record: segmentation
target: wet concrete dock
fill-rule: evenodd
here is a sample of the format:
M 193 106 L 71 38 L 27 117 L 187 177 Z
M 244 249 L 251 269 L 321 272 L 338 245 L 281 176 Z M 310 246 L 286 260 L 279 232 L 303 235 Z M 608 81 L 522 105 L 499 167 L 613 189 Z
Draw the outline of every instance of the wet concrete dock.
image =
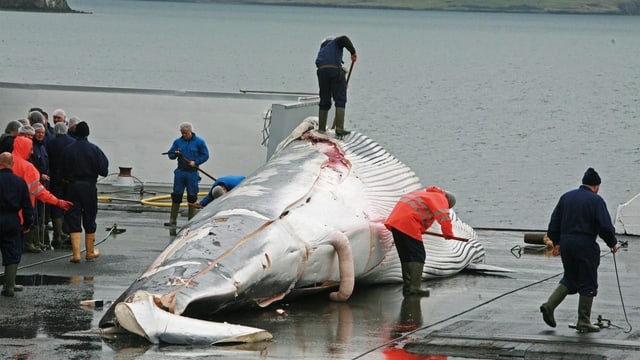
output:
M 577 296 L 569 296 L 556 310 L 557 327 L 553 329 L 544 324 L 538 309 L 558 282 L 562 269 L 560 259 L 546 255 L 538 249 L 525 248 L 524 232 L 481 230 L 478 234 L 487 251 L 487 264 L 513 269 L 513 273 L 498 275 L 483 275 L 468 273 L 429 282 L 432 297 L 409 301 L 403 299 L 400 285 L 386 285 L 357 289 L 348 303 L 331 303 L 325 293 L 282 303 L 263 310 L 226 314 L 224 320 L 265 329 L 274 334 L 273 342 L 231 347 L 195 347 L 152 345 L 135 336 L 98 336 L 85 332 L 96 327 L 109 302 L 118 297 L 171 240 L 170 232 L 161 225 L 169 215 L 165 208 L 100 205 L 97 238 L 102 255 L 92 263 L 69 264 L 69 250 L 58 250 L 24 256 L 17 276 L 26 289 L 13 298 L 0 297 L 0 358 L 41 359 L 171 359 L 175 358 L 310 359 L 378 359 L 395 358 L 412 359 L 493 359 L 512 358 L 535 359 L 632 359 L 640 355 L 638 268 L 635 261 L 640 254 L 637 237 L 618 237 L 629 244 L 615 255 L 603 251 L 600 270 L 600 293 L 594 302 L 592 321 L 601 316 L 606 327 L 599 333 L 581 334 L 567 326 L 577 318 Z M 79 302 L 87 299 L 100 299 L 108 303 L 101 307 L 80 307 Z M 616 276 L 619 276 L 624 302 L 623 309 Z

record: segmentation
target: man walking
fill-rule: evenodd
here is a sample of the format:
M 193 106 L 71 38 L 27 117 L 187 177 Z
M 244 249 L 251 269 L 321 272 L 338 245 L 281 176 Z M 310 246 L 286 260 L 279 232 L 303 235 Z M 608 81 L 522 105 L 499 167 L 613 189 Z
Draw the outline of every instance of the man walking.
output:
M 617 240 L 615 236 L 615 229 L 612 223 L 605 201 L 597 194 L 601 183 L 601 179 L 598 173 L 592 168 L 588 168 L 583 177 L 581 186 L 562 195 L 551 216 L 547 234 L 554 245 L 554 255 L 561 255 L 564 271 L 564 275 L 557 287 L 545 303 L 540 306 L 544 322 L 551 327 L 557 326 L 554 316 L 554 310 L 564 299 L 569 294 L 579 293 L 578 318 L 576 329 L 581 332 L 598 332 L 600 328 L 592 324 L 590 318 L 593 299 L 597 294 L 598 287 L 597 274 L 600 261 L 600 248 L 596 241 L 598 235 L 602 238 L 614 254 L 618 249 Z

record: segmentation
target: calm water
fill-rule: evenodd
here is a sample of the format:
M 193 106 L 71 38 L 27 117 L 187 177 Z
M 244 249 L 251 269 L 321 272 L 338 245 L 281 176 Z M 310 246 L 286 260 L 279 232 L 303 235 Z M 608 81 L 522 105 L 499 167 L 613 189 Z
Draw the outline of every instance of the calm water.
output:
M 585 168 L 593 165 L 604 179 L 601 192 L 614 216 L 616 206 L 639 192 L 640 147 L 638 142 L 640 126 L 640 22 L 637 17 L 480 14 L 251 6 L 245 5 L 187 4 L 102 0 L 70 0 L 73 9 L 94 12 L 90 15 L 0 12 L 0 81 L 38 83 L 218 91 L 259 90 L 316 92 L 314 58 L 321 39 L 328 35 L 349 34 L 360 54 L 350 82 L 347 125 L 372 137 L 416 171 L 425 184 L 437 184 L 458 194 L 458 214 L 476 227 L 544 228 L 559 194 L 578 185 Z

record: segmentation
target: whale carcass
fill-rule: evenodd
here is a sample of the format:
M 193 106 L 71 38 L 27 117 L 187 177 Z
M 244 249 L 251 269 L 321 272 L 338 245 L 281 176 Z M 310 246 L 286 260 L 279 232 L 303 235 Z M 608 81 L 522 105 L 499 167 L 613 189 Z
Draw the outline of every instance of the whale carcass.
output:
M 382 223 L 401 196 L 423 186 L 414 172 L 365 135 L 355 133 L 338 140 L 313 130 L 315 119 L 306 119 L 282 142 L 271 159 L 233 190 L 200 211 L 177 235 L 175 239 L 131 286 L 114 303 L 100 321 L 100 328 L 119 327 L 140 335 L 155 343 L 165 342 L 174 344 L 244 342 L 267 340 L 272 336 L 265 330 L 231 324 L 205 321 L 215 314 L 244 307 L 265 307 L 296 292 L 312 292 L 319 289 L 335 289 L 329 294 L 333 301 L 346 301 L 353 292 L 355 282 L 378 283 L 402 282 L 401 269 L 391 234 Z M 427 257 L 423 273 L 426 278 L 453 275 L 466 268 L 482 270 L 491 268 L 483 264 L 485 253 L 472 228 L 463 222 L 451 211 L 456 236 L 468 238 L 468 242 L 448 241 L 438 237 L 424 235 Z M 437 223 L 430 230 L 438 233 Z

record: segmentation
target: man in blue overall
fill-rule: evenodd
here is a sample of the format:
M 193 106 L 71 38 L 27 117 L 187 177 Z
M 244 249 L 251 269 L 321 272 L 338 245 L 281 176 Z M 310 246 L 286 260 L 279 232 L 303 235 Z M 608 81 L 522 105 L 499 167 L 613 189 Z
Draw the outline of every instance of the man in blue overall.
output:
M 317 69 L 317 73 L 319 88 L 319 131 L 325 133 L 326 129 L 328 113 L 331 107 L 331 97 L 335 103 L 335 120 L 336 128 L 335 132 L 337 136 L 342 136 L 347 135 L 351 132 L 344 129 L 345 112 L 345 108 L 347 100 L 347 85 L 345 76 L 346 72 L 342 66 L 343 49 L 346 48 L 351 54 L 351 60 L 354 64 L 357 60 L 357 56 L 356 51 L 351 41 L 348 37 L 343 35 L 335 38 L 329 37 L 323 40 L 315 62 Z
M 174 171 L 174 175 L 173 190 L 171 194 L 172 203 L 169 222 L 163 224 L 166 226 L 175 227 L 177 223 L 177 217 L 185 188 L 187 191 L 187 199 L 188 203 L 195 203 L 197 200 L 199 176 L 198 171 L 199 165 L 205 162 L 209 159 L 209 153 L 205 141 L 194 133 L 192 124 L 188 122 L 182 122 L 179 127 L 181 136 L 175 140 L 167 153 L 170 160 L 177 160 L 177 167 Z M 196 208 L 189 207 L 188 214 L 190 220 L 195 214 Z
M 230 175 L 217 178 L 206 197 L 198 203 L 191 203 L 188 205 L 199 209 L 204 207 L 214 200 L 220 197 L 240 184 L 246 177 L 239 175 Z
M 592 324 L 590 318 L 593 300 L 597 293 L 598 288 L 597 273 L 600 262 L 600 248 L 596 241 L 598 235 L 602 238 L 614 254 L 618 248 L 614 229 L 605 201 L 597 194 L 600 188 L 601 180 L 597 172 L 592 168 L 588 168 L 583 177 L 581 186 L 562 195 L 552 214 L 547 233 L 554 245 L 553 253 L 556 257 L 560 253 L 563 265 L 564 273 L 559 285 L 540 308 L 545 323 L 553 328 L 557 325 L 554 316 L 554 310 L 564 299 L 566 295 L 579 293 L 578 318 L 576 329 L 581 332 L 598 332 L 600 328 Z

